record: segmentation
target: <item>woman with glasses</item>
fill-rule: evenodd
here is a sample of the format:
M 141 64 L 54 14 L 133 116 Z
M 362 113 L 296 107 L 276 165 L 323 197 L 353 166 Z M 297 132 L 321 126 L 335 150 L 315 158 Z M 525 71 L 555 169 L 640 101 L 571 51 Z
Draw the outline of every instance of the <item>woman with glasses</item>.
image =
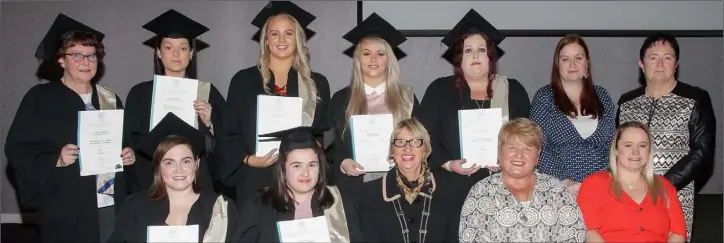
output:
M 22 100 L 9 130 L 4 151 L 14 172 L 20 204 L 23 208 L 37 210 L 42 242 L 106 242 L 112 231 L 116 213 L 133 182 L 134 151 L 126 146 L 118 156 L 122 159 L 123 172 L 84 176 L 80 176 L 79 146 L 79 111 L 86 111 L 122 109 L 121 99 L 111 90 L 95 83 L 105 55 L 104 45 L 102 44 L 103 34 L 60 13 L 36 51 L 36 56 L 44 61 L 47 69 L 39 71 L 39 75 L 51 82 L 36 85 L 28 91 Z
M 154 75 L 192 79 L 196 79 L 196 53 L 209 46 L 195 38 L 206 32 L 208 28 L 180 13 L 172 9 L 160 15 L 142 27 L 151 31 L 156 35 L 144 43 L 154 49 Z M 213 185 L 215 162 L 213 154 L 215 153 L 213 140 L 220 127 L 222 109 L 225 102 L 223 97 L 213 84 L 199 81 L 199 95 L 193 105 L 195 110 L 198 127 L 197 132 L 204 135 L 199 137 L 202 141 L 193 141 L 204 145 L 201 149 L 198 180 L 201 187 L 207 190 L 218 191 Z M 151 127 L 152 110 L 155 80 L 143 82 L 136 85 L 131 89 L 126 99 L 125 120 L 125 129 L 130 133 L 129 142 L 135 149 L 141 141 L 149 138 L 154 130 L 165 129 L 156 125 Z M 151 187 L 154 176 L 152 165 L 153 150 L 146 152 L 139 150 L 139 162 L 136 166 L 138 173 L 140 190 L 145 190 Z M 186 125 L 193 128 L 191 124 Z
M 416 242 L 422 243 L 431 242 L 458 242 L 458 229 L 460 210 L 459 203 L 450 203 L 449 200 L 456 200 L 443 177 L 431 172 L 427 162 L 431 151 L 430 138 L 425 128 L 415 118 L 399 121 L 391 134 L 390 155 L 390 160 L 396 166 L 384 174 L 382 178 L 363 185 L 361 195 L 365 195 L 360 200 L 360 219 L 362 231 L 366 242 L 403 242 L 407 243 Z

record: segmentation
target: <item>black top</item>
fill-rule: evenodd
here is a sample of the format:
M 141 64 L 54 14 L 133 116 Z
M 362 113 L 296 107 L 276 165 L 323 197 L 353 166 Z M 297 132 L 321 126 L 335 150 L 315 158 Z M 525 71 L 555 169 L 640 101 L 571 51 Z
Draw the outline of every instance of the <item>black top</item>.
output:
M 270 1 L 255 17 L 252 21 L 253 25 L 259 28 L 252 38 L 253 40 L 258 42 L 260 40 L 261 30 L 268 18 L 281 14 L 287 14 L 296 19 L 303 29 L 307 40 L 314 36 L 315 32 L 307 28 L 310 23 L 316 19 L 316 17 L 290 1 Z
M 261 74 L 255 65 L 236 73 L 230 82 L 224 114 L 223 122 L 224 126 L 223 133 L 219 133 L 222 144 L 223 162 L 220 169 L 221 181 L 230 186 L 237 186 L 237 203 L 242 203 L 248 195 L 268 185 L 271 181 L 271 168 L 254 168 L 247 165 L 242 161 L 249 155 L 256 155 L 256 130 L 257 96 L 261 94 L 267 94 L 263 86 Z M 319 99 L 317 103 L 312 125 L 315 129 L 328 130 L 327 117 L 330 91 L 328 82 L 326 77 L 313 71 L 311 77 L 315 83 Z M 287 97 L 299 97 L 299 90 L 296 70 L 292 68 L 288 73 L 287 90 Z M 274 90 L 274 78 L 272 72 L 272 78 L 268 84 L 269 90 Z M 323 144 L 321 135 L 319 141 Z
M 168 198 L 161 199 L 156 201 L 151 200 L 148 196 L 148 191 L 141 191 L 127 197 L 122 209 L 116 218 L 115 229 L 108 241 L 110 243 L 124 243 L 147 242 L 148 226 L 165 226 L 170 210 L 170 203 Z M 211 192 L 202 191 L 197 200 L 192 206 L 189 211 L 186 225 L 199 225 L 199 242 L 202 242 L 203 238 L 212 218 L 214 205 L 217 200 L 219 195 Z M 228 217 L 227 233 L 226 238 L 228 242 L 234 242 L 241 237 L 237 231 L 239 214 L 233 202 L 229 201 L 226 213 Z
M 435 185 L 433 190 L 433 183 L 423 186 L 420 192 L 430 194 L 432 198 L 429 202 L 429 218 L 423 222 L 423 211 L 425 203 L 425 198 L 419 194 L 411 205 L 405 198 L 396 180 L 396 169 L 392 168 L 382 179 L 376 180 L 363 184 L 362 194 L 367 196 L 361 199 L 360 206 L 361 228 L 367 242 L 404 242 L 402 224 L 406 225 L 409 232 L 409 243 L 458 242 L 458 232 L 462 202 L 454 199 L 453 192 L 447 189 L 451 186 L 444 178 L 431 173 L 431 177 Z M 427 232 L 423 241 L 420 236 L 421 224 L 426 227 Z M 404 222 L 400 221 L 394 204 L 398 203 Z M 383 192 L 383 186 L 386 190 L 386 198 Z M 396 196 L 400 197 L 393 200 Z
M 348 122 L 346 119 L 346 110 L 349 103 L 350 95 L 350 87 L 348 86 L 335 93 L 331 101 L 330 110 L 330 123 L 333 127 L 334 135 L 334 140 L 330 148 L 328 158 L 328 162 L 332 164 L 331 167 L 334 182 L 343 193 L 350 193 L 351 196 L 357 195 L 363 182 L 363 176 L 348 176 L 343 174 L 340 169 L 341 162 L 345 159 L 353 159 L 353 153 L 351 133 Z M 412 115 L 414 117 L 419 107 L 419 103 L 415 95 L 414 100 Z
M 280 221 L 285 221 L 294 220 L 295 212 L 294 207 L 286 212 L 277 212 L 271 204 L 264 203 L 262 199 L 262 193 L 256 193 L 249 196 L 242 205 L 240 211 L 241 218 L 237 232 L 242 232 L 240 242 L 280 242 L 276 223 Z M 361 241 L 362 233 L 359 226 L 358 204 L 344 199 L 343 206 L 351 241 L 356 242 Z M 312 197 L 312 211 L 313 217 L 324 216 L 324 210 L 319 205 L 316 192 Z M 335 197 L 334 200 L 340 200 Z
M 197 116 L 198 130 L 182 121 L 182 123 L 169 121 L 163 122 L 170 117 L 166 117 L 149 132 L 151 115 L 153 88 L 153 81 L 146 81 L 135 85 L 128 94 L 124 118 L 124 129 L 129 135 L 129 145 L 137 151 L 135 167 L 139 177 L 139 185 L 141 189 L 149 189 L 153 180 L 152 150 L 155 150 L 151 142 L 170 134 L 181 135 L 190 140 L 195 152 L 199 152 L 200 162 L 197 180 L 200 186 L 211 191 L 213 187 L 212 180 L 215 176 L 216 162 L 215 156 L 217 155 L 216 138 Z M 216 134 L 220 133 L 223 109 L 225 102 L 220 92 L 211 84 L 209 103 L 212 107 L 211 119 Z M 189 133 L 196 130 L 197 134 Z
M 96 30 L 61 13 L 57 16 L 52 25 L 38 46 L 35 53 L 36 58 L 47 60 L 53 60 L 57 58 L 56 56 L 57 52 L 60 48 L 60 39 L 66 34 L 71 31 L 89 32 L 95 35 L 95 36 L 100 43 L 106 35 Z
M 370 16 L 342 37 L 354 45 L 343 52 L 350 57 L 353 57 L 356 47 L 363 38 L 373 36 L 379 37 L 385 40 L 392 48 L 397 60 L 404 58 L 406 55 L 398 46 L 406 41 L 407 39 L 404 35 L 388 22 L 374 12 Z
M 20 206 L 26 209 L 39 210 L 38 224 L 41 229 L 42 242 L 96 242 L 100 240 L 95 176 L 80 176 L 80 169 L 78 161 L 66 167 L 56 167 L 61 148 L 67 144 L 78 144 L 78 112 L 86 110 L 84 102 L 79 95 L 59 81 L 53 81 L 49 83 L 36 85 L 28 91 L 22 100 L 8 132 L 5 148 L 5 153 L 9 162 L 8 173 L 18 193 Z M 135 182 L 134 166 L 124 166 L 124 171 L 115 173 L 114 196 L 117 211 L 120 207 L 124 198 L 133 189 Z M 92 103 L 96 109 L 100 110 L 98 92 L 93 84 Z M 116 108 L 122 109 L 121 99 L 116 96 Z
M 457 87 L 454 75 L 440 78 L 431 83 L 426 91 L 417 113 L 417 117 L 429 132 L 431 139 L 432 152 L 428 160 L 431 170 L 436 172 L 440 176 L 449 176 L 454 177 L 451 183 L 458 183 L 454 190 L 458 190 L 462 201 L 473 184 L 489 175 L 488 169 L 483 169 L 468 177 L 449 172 L 441 167 L 446 161 L 461 159 L 460 150 L 460 144 L 458 110 L 465 109 L 478 109 L 478 104 L 470 98 L 470 88 L 465 84 L 460 93 Z M 509 78 L 508 98 L 509 120 L 529 116 L 530 102 L 527 91 L 517 80 Z M 478 101 L 483 108 L 490 108 L 490 101 Z

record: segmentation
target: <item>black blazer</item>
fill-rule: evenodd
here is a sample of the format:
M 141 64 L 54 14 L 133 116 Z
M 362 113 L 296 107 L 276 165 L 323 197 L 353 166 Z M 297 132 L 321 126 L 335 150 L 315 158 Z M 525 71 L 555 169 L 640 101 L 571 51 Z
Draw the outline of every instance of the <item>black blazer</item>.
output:
M 353 153 L 351 133 L 345 115 L 346 110 L 349 103 L 350 95 L 350 87 L 348 86 L 336 92 L 332 98 L 330 105 L 329 125 L 331 123 L 334 133 L 334 140 L 331 146 L 328 155 L 328 161 L 330 164 L 333 175 L 333 183 L 339 187 L 342 193 L 350 194 L 352 196 L 356 194 L 361 190 L 361 186 L 363 182 L 363 176 L 354 177 L 345 175 L 341 172 L 340 165 L 343 160 L 349 158 L 353 158 Z M 413 95 L 414 100 L 412 114 L 413 117 L 419 105 L 417 97 Z
M 454 194 L 449 189 L 449 185 L 445 179 L 432 175 L 432 182 L 422 188 L 421 193 L 425 192 L 432 197 L 431 201 L 429 216 L 427 220 L 427 233 L 423 242 L 420 238 L 420 228 L 424 202 L 423 195 L 419 195 L 411 205 L 406 201 L 396 181 L 396 169 L 392 168 L 382 179 L 373 181 L 363 184 L 363 195 L 369 195 L 360 199 L 361 228 L 366 242 L 404 242 L 401 223 L 397 215 L 393 201 L 398 199 L 404 214 L 404 219 L 409 231 L 409 243 L 458 242 L 458 232 L 462 202 L 451 200 Z

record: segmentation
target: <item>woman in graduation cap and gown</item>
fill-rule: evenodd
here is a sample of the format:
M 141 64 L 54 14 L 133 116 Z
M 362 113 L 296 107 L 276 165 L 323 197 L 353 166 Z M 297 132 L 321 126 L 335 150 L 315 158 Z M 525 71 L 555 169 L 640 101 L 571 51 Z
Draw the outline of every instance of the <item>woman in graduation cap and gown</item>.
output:
M 318 144 L 317 138 L 324 130 L 307 127 L 294 128 L 260 136 L 275 139 L 280 139 L 279 155 L 276 162 L 269 167 L 272 171 L 271 184 L 262 191 L 249 196 L 240 210 L 241 216 L 239 232 L 243 232 L 240 242 L 288 242 L 299 241 L 303 239 L 286 239 L 285 232 L 279 230 L 278 222 L 316 218 L 325 222 L 327 226 L 327 231 L 315 232 L 307 232 L 317 236 L 323 236 L 323 238 L 310 239 L 314 242 L 357 242 L 362 241 L 362 234 L 358 224 L 359 220 L 355 203 L 344 198 L 335 186 L 329 186 L 327 172 L 329 168 L 323 150 Z M 324 238 L 328 232 L 329 238 Z
M 195 38 L 208 31 L 208 28 L 180 13 L 172 9 L 157 17 L 142 27 L 153 32 L 157 35 L 143 43 L 154 48 L 154 63 L 155 75 L 181 78 L 196 79 L 195 53 L 208 46 Z M 197 132 L 206 136 L 198 136 L 204 141 L 192 141 L 205 145 L 200 148 L 201 150 L 198 181 L 200 186 L 205 189 L 214 190 L 213 182 L 215 165 L 214 135 L 219 132 L 223 108 L 225 101 L 220 92 L 209 82 L 199 81 L 198 92 L 198 97 L 193 105 L 197 115 Z M 130 133 L 130 143 L 135 149 L 141 141 L 148 138 L 150 131 L 158 129 L 159 125 L 151 127 L 152 108 L 154 91 L 154 80 L 142 82 L 134 86 L 130 91 L 126 99 L 125 118 L 125 130 Z M 150 150 L 150 154 L 139 151 L 137 168 L 141 190 L 146 190 L 152 185 L 154 173 L 151 162 L 154 150 Z
M 498 45 L 505 37 L 476 12 L 471 9 L 442 41 L 450 47 L 443 57 L 454 65 L 454 75 L 438 78 L 429 85 L 421 102 L 420 108 L 416 115 L 428 130 L 431 136 L 433 149 L 429 161 L 431 169 L 448 175 L 453 182 L 455 190 L 458 190 L 459 202 L 463 201 L 473 184 L 488 176 L 491 170 L 496 171 L 497 167 L 481 168 L 478 164 L 464 169 L 463 163 L 476 163 L 476 161 L 468 161 L 461 157 L 461 151 L 458 110 L 501 108 L 504 121 L 521 117 L 528 117 L 530 102 L 526 89 L 516 80 L 497 74 Z
M 60 13 L 36 51 L 36 56 L 54 68 L 50 73 L 38 73 L 51 82 L 36 85 L 28 91 L 22 100 L 8 133 L 5 150 L 8 161 L 15 171 L 20 204 L 24 208 L 37 210 L 42 242 L 105 242 L 112 231 L 116 211 L 134 183 L 133 164 L 135 160 L 134 151 L 126 146 L 118 155 L 118 167 L 124 170 L 120 172 L 88 176 L 80 176 L 78 133 L 79 111 L 109 110 L 122 109 L 121 100 L 113 91 L 96 83 L 99 64 L 102 64 L 105 53 L 102 42 L 103 34 Z
M 275 151 L 271 151 L 262 156 L 256 156 L 257 106 L 257 95 L 296 97 L 302 98 L 302 125 L 328 130 L 326 118 L 330 93 L 329 84 L 325 76 L 310 70 L 309 55 L 305 41 L 315 33 L 305 28 L 315 17 L 292 3 L 284 1 L 270 3 L 256 16 L 252 23 L 262 29 L 252 39 L 259 40 L 261 49 L 260 61 L 258 65 L 244 69 L 235 74 L 230 82 L 223 124 L 222 145 L 224 159 L 221 169 L 222 180 L 228 185 L 237 187 L 236 202 L 241 204 L 248 195 L 269 185 L 272 169 L 268 168 L 275 160 Z M 324 145 L 320 135 L 319 144 Z
M 391 25 L 378 15 L 374 13 L 343 37 L 353 43 L 353 47 L 344 52 L 354 59 L 354 63 L 350 85 L 335 93 L 332 99 L 330 117 L 332 121 L 335 136 L 330 155 L 333 166 L 335 183 L 345 195 L 353 196 L 359 194 L 363 183 L 381 178 L 387 172 L 365 172 L 363 167 L 353 159 L 353 153 L 350 120 L 353 115 L 392 114 L 394 122 L 391 127 L 398 121 L 410 118 L 418 104 L 417 99 L 411 87 L 400 83 L 400 69 L 397 61 L 406 55 L 397 46 L 407 39 Z
M 152 185 L 150 189 L 137 192 L 127 197 L 124 203 L 116 222 L 114 231 L 109 241 L 121 243 L 144 242 L 154 239 L 172 242 L 180 239 L 159 238 L 164 226 L 186 226 L 191 231 L 190 235 L 198 234 L 198 242 L 233 242 L 241 236 L 237 234 L 239 214 L 233 202 L 223 196 L 218 195 L 209 188 L 202 188 L 197 181 L 201 161 L 200 157 L 205 147 L 204 135 L 173 114 L 170 114 L 153 130 L 148 138 L 140 141 L 138 145 L 141 151 L 153 153 L 152 161 L 154 172 Z M 154 227 L 153 233 L 149 228 Z

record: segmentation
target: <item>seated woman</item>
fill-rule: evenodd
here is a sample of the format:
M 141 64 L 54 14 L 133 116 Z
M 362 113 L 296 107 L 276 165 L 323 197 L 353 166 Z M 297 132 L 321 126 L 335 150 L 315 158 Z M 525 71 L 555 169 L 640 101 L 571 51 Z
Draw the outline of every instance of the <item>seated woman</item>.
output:
M 430 137 L 423 125 L 413 118 L 400 121 L 396 126 L 391 136 L 390 157 L 395 166 L 384 175 L 382 179 L 363 184 L 361 195 L 366 195 L 361 200 L 360 208 L 361 226 L 366 241 L 373 242 L 458 242 L 457 232 L 460 208 L 457 204 L 448 202 L 453 196 L 453 192 L 443 186 L 446 184 L 433 175 L 427 163 L 431 150 Z
M 542 130 L 533 122 L 525 118 L 517 118 L 507 123 L 501 128 L 498 138 L 498 155 L 501 172 L 492 175 L 478 182 L 470 191 L 463 205 L 460 221 L 460 242 L 585 242 L 586 232 L 574 194 L 567 190 L 563 183 L 554 177 L 534 172 L 539 160 L 542 141 Z
M 591 174 L 583 181 L 579 191 L 578 200 L 588 231 L 588 242 L 685 242 L 686 230 L 683 211 L 678 200 L 676 188 L 663 176 L 654 175 L 653 168 L 653 150 L 651 134 L 646 125 L 639 122 L 626 122 L 619 127 L 614 136 L 610 151 L 609 171 L 602 171 Z
M 361 233 L 357 224 L 356 207 L 351 203 L 344 202 L 338 189 L 333 186 L 328 186 L 328 166 L 322 149 L 318 146 L 316 138 L 325 130 L 309 127 L 299 127 L 260 136 L 261 137 L 275 137 L 281 139 L 277 161 L 271 167 L 272 171 L 271 185 L 263 190 L 260 195 L 250 195 L 243 205 L 241 211 L 242 217 L 239 228 L 239 232 L 243 232 L 240 242 L 356 242 L 360 241 Z M 304 228 L 297 228 L 297 232 L 279 230 L 279 225 L 295 221 L 303 223 L 303 220 L 318 220 L 326 222 L 327 231 L 316 231 Z M 292 234 L 301 232 L 306 234 L 294 234 L 297 238 L 286 238 Z
M 143 242 L 160 236 L 153 233 L 158 231 L 149 232 L 149 225 L 161 230 L 166 226 L 187 226 L 198 227 L 198 234 L 199 242 L 223 242 L 238 239 L 241 235 L 235 235 L 236 221 L 234 216 L 238 214 L 233 202 L 214 193 L 211 188 L 201 188 L 197 182 L 199 163 L 199 154 L 204 145 L 203 134 L 198 132 L 170 112 L 159 124 L 161 129 L 155 129 L 151 133 L 150 139 L 144 140 L 139 144 L 141 150 L 154 150 L 153 157 L 154 180 L 149 191 L 140 191 L 126 198 L 115 224 L 115 229 L 110 238 L 109 242 Z M 171 242 L 179 239 L 167 239 L 162 240 Z

